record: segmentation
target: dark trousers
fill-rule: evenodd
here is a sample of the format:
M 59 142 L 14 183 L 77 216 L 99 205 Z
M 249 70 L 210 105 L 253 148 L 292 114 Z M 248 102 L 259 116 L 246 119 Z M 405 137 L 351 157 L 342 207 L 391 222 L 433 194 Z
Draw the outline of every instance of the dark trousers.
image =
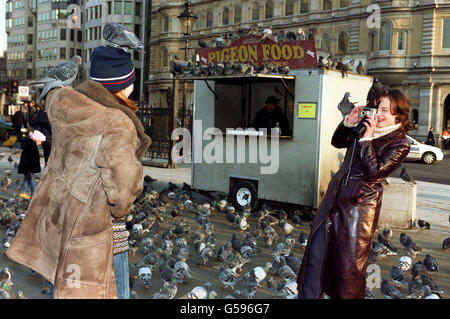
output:
M 45 160 L 45 165 L 47 165 L 48 160 L 51 150 L 51 142 L 49 141 L 44 141 L 42 144 L 43 151 Z

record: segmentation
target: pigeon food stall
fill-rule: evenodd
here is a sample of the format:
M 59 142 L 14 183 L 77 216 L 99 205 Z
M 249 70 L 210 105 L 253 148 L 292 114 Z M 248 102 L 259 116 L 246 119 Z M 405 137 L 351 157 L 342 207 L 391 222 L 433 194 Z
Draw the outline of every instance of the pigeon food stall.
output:
M 261 199 L 313 207 L 317 207 L 326 190 L 331 177 L 337 172 L 344 158 L 345 150 L 338 150 L 331 145 L 331 137 L 343 117 L 338 105 L 349 91 L 351 102 L 365 105 L 367 93 L 372 84 L 372 78 L 368 76 L 318 68 L 314 40 L 281 42 L 275 42 L 268 38 L 263 40 L 258 36 L 239 38 L 228 47 L 198 49 L 198 70 L 184 72 L 184 76 L 194 80 L 194 115 L 192 139 L 192 188 L 200 190 L 230 193 L 234 206 L 241 209 L 249 204 L 254 208 Z M 289 128 L 280 135 L 275 132 L 263 132 L 250 129 L 258 111 L 265 107 L 265 101 L 270 96 L 275 96 L 279 101 L 279 106 L 288 120 Z

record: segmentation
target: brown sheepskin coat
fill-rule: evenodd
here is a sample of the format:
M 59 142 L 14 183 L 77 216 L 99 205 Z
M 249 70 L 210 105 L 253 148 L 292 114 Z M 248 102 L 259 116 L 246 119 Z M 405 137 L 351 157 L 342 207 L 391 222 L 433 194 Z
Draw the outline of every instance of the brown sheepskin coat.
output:
M 143 170 L 139 161 L 149 146 L 151 140 L 145 134 L 141 123 L 132 111 L 119 103 L 101 84 L 90 80 L 81 84 L 75 89 L 68 87 L 52 90 L 46 97 L 46 108 L 53 132 L 52 149 L 47 166 L 38 184 L 25 218 L 16 236 L 6 254 L 9 258 L 38 272 L 53 284 L 55 298 L 117 298 L 114 272 L 113 255 L 112 218 L 122 218 L 127 214 L 135 198 L 141 193 L 143 185 Z

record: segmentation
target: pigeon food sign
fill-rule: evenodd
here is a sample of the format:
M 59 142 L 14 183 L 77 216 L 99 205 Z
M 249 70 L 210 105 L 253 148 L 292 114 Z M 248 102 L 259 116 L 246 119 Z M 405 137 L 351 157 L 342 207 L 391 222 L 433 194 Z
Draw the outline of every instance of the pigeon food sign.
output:
M 315 40 L 276 42 L 268 38 L 261 41 L 261 36 L 243 36 L 226 47 L 202 48 L 197 49 L 199 60 L 204 66 L 211 62 L 215 63 L 220 62 L 249 63 L 259 66 L 265 63 L 270 63 L 276 65 L 287 65 L 290 69 L 307 68 L 312 68 L 317 67 L 317 62 L 315 44 Z

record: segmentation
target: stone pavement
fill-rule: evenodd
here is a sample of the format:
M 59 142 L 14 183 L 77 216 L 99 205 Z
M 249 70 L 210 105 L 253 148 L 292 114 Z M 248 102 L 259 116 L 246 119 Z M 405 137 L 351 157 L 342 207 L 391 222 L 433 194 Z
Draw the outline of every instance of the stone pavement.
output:
M 433 279 L 445 292 L 441 297 L 450 299 L 450 262 L 449 253 L 440 249 L 445 238 L 450 237 L 449 223 L 450 205 L 450 185 L 432 183 L 417 181 L 417 218 L 426 220 L 431 223 L 431 230 L 425 230 L 414 229 L 405 231 L 394 229 L 392 243 L 399 248 L 399 256 L 391 256 L 377 262 L 381 268 L 381 274 L 383 278 L 390 278 L 389 272 L 392 265 L 397 265 L 399 257 L 406 254 L 399 242 L 400 232 L 406 232 L 420 246 L 425 249 L 413 262 L 424 259 L 425 254 L 431 254 L 439 262 L 439 272 L 433 275 Z M 12 273 L 16 289 L 22 289 L 28 298 L 49 298 L 49 296 L 40 294 L 40 290 L 43 286 L 40 276 L 31 276 L 28 269 L 11 261 L 0 253 L 0 267 L 8 266 Z M 186 183 L 191 184 L 190 174 L 191 170 L 189 166 L 185 165 L 176 169 L 172 169 L 144 166 L 144 174 L 159 180 L 151 185 L 158 191 L 166 187 L 169 181 L 178 184 Z M 14 162 L 10 163 L 7 161 L 9 154 L 17 164 L 21 153 L 14 154 L 9 148 L 0 147 L 0 152 L 3 156 L 0 161 L 0 178 L 5 177 L 5 171 L 9 169 L 12 175 L 12 184 L 8 187 L 7 192 L 0 192 L 0 198 L 5 199 L 10 198 L 17 190 L 16 181 L 22 182 L 23 176 L 17 174 L 17 169 L 14 169 Z M 223 216 L 212 216 L 212 220 L 215 224 L 218 246 L 230 238 L 230 231 L 223 221 Z M 194 268 L 194 280 L 192 284 L 200 283 L 206 277 L 216 278 L 216 270 L 209 268 Z M 152 295 L 137 283 L 138 295 L 143 298 L 147 298 Z M 263 291 L 254 297 L 258 298 L 270 298 Z M 374 290 L 377 298 L 383 298 L 378 288 Z M 305 224 L 300 230 L 308 233 L 309 227 Z M 155 290 L 160 276 L 155 275 Z M 300 258 L 302 257 L 302 252 L 295 250 Z M 44 167 L 44 162 L 42 157 L 40 166 Z M 189 291 L 187 286 L 180 289 Z M 263 264 L 263 259 L 256 261 Z M 0 239 L 4 236 L 2 229 Z M 130 263 L 135 261 L 130 259 Z

